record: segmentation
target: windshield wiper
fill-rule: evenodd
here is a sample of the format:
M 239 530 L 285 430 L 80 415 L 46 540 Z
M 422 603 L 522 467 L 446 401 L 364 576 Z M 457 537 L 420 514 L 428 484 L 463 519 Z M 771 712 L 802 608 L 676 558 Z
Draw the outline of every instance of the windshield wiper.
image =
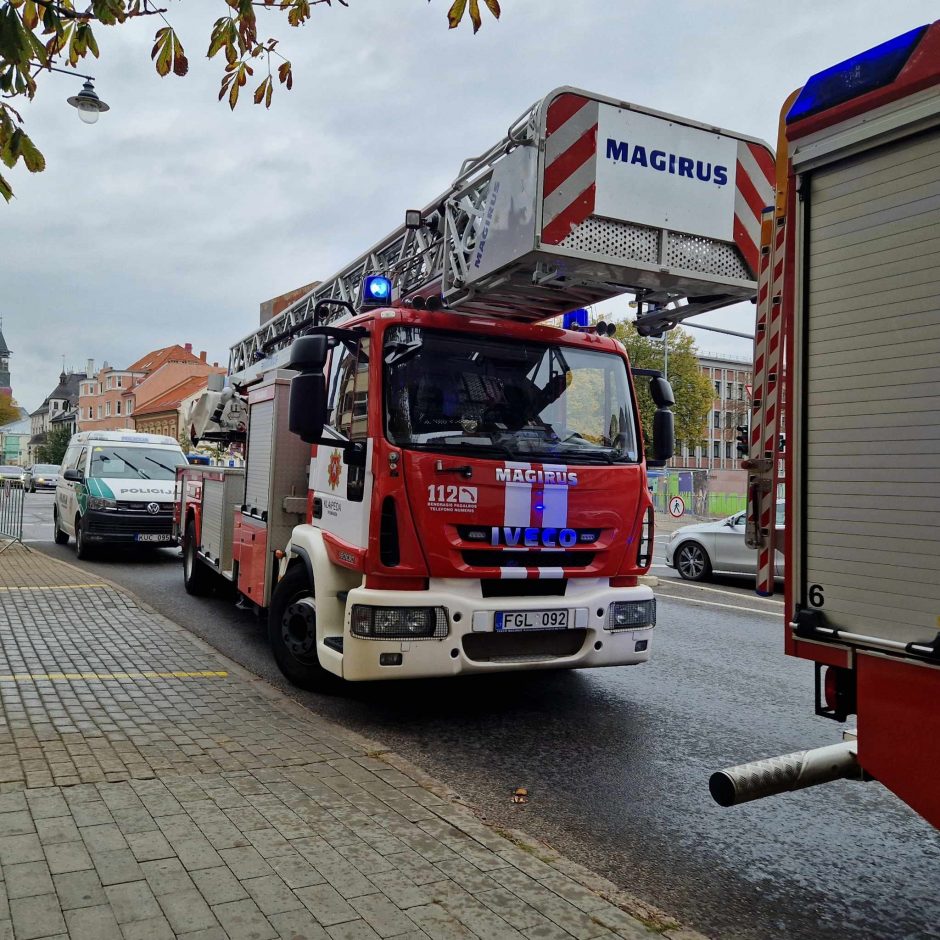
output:
M 426 442 L 401 445 L 410 449 L 435 452 L 459 451 L 465 453 L 496 455 L 505 458 L 512 459 L 518 456 L 506 446 L 495 442 L 487 444 L 469 443 L 463 444 L 450 440 L 445 440 L 438 443 Z

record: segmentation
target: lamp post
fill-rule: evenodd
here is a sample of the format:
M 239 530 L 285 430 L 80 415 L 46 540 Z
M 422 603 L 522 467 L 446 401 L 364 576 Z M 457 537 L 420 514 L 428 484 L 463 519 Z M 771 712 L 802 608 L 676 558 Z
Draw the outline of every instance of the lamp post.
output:
M 67 100 L 68 104 L 75 108 L 81 121 L 87 124 L 92 124 L 96 123 L 101 113 L 110 110 L 110 106 L 100 99 L 94 88 L 94 77 L 55 67 L 47 66 L 47 70 L 85 79 L 82 89 L 77 95 L 70 96 Z

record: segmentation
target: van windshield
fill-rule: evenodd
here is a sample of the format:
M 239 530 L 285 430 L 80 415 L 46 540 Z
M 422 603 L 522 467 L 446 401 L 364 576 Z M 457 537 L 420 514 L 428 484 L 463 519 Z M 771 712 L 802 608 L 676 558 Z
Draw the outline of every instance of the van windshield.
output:
M 175 479 L 175 467 L 187 464 L 182 452 L 166 448 L 129 447 L 115 446 L 94 446 L 89 475 L 93 477 L 124 479 L 138 479 L 171 480 Z

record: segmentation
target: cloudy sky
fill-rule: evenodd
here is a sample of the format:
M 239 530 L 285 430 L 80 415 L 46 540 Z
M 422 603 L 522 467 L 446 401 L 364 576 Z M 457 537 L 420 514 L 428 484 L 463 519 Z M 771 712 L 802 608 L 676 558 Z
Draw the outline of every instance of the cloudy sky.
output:
M 32 177 L 20 168 L 9 176 L 18 196 L 10 206 L 0 203 L 0 314 L 12 357 L 14 395 L 31 411 L 54 386 L 62 362 L 80 369 L 88 358 L 124 366 L 151 348 L 185 341 L 226 363 L 229 346 L 256 325 L 260 301 L 335 271 L 402 222 L 404 209 L 424 205 L 447 188 L 464 158 L 488 148 L 526 107 L 558 85 L 573 85 L 773 141 L 780 102 L 810 74 L 937 16 L 937 0 L 796 0 L 775 4 L 742 0 L 502 0 L 503 18 L 486 20 L 480 33 L 446 30 L 446 0 L 348 0 L 350 8 L 315 6 L 312 21 L 295 31 L 276 13 L 261 16 L 261 31 L 281 37 L 281 49 L 294 62 L 294 89 L 276 92 L 270 112 L 246 100 L 233 113 L 216 99 L 221 64 L 204 59 L 211 23 L 223 7 L 219 0 L 168 0 L 169 16 L 185 43 L 192 67 L 186 79 L 156 77 L 148 55 L 157 24 L 152 18 L 117 29 L 97 28 L 101 60 L 82 63 L 111 109 L 95 126 L 84 126 L 64 99 L 80 90 L 80 81 L 63 75 L 44 76 L 37 100 L 23 108 L 28 130 L 47 158 L 47 171 Z M 741 306 L 700 321 L 751 332 L 754 307 Z M 696 330 L 700 349 L 748 354 L 748 343 Z M 626 299 L 615 306 L 618 317 L 627 315 Z

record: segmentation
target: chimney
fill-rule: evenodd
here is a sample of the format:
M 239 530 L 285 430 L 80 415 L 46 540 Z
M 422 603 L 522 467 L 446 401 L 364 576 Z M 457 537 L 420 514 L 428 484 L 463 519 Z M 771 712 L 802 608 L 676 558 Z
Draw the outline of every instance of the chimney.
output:
M 200 351 L 199 355 L 199 359 L 203 362 L 205 363 L 207 359 L 207 352 L 205 351 Z
M 94 373 L 94 359 L 88 359 L 86 365 L 86 376 L 90 378 Z
M 218 368 L 219 366 L 218 362 L 213 362 L 212 364 L 213 368 Z
M 184 347 L 186 352 L 191 354 L 193 348 L 191 343 L 186 343 Z

